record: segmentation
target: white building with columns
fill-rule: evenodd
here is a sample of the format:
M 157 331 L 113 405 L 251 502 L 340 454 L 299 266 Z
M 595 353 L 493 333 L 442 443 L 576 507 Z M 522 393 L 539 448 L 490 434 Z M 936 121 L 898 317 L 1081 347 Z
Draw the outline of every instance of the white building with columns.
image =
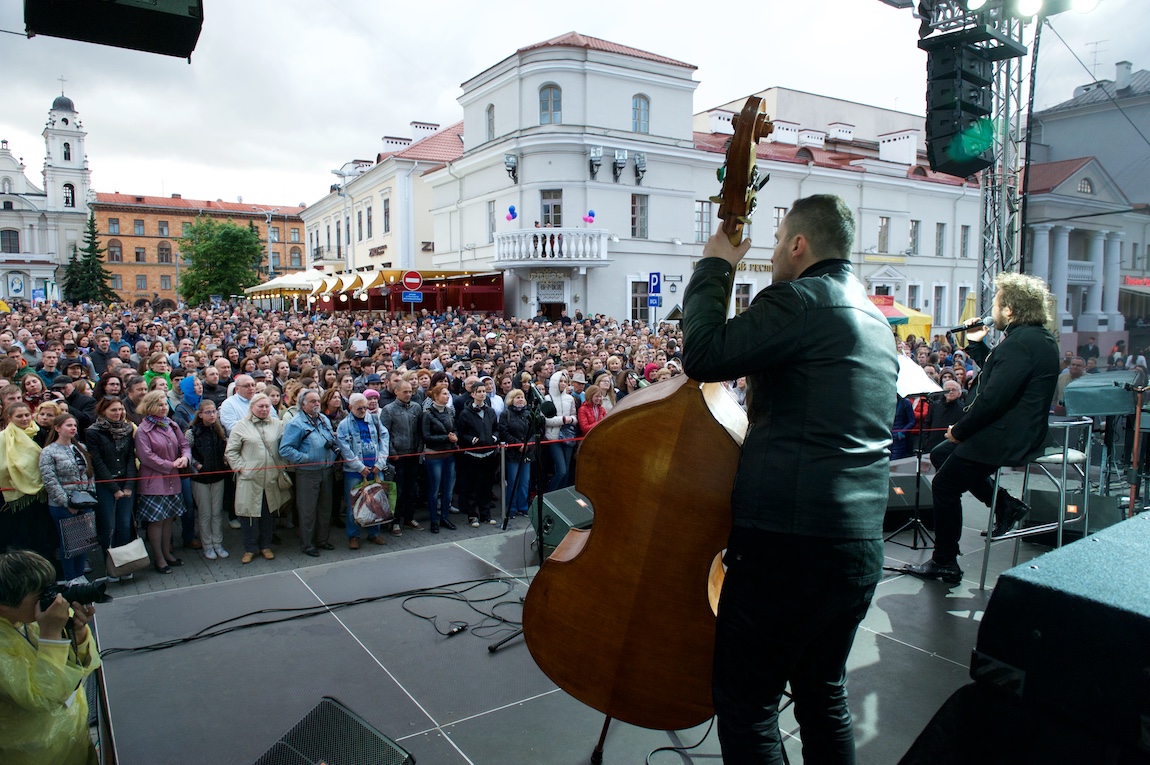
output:
M 510 316 L 557 315 L 561 309 L 651 321 L 664 318 L 677 303 L 706 240 L 719 224 L 713 202 L 734 104 L 693 114 L 694 65 L 574 32 L 522 49 L 463 83 L 463 154 L 425 175 L 432 192 L 436 268 L 504 272 L 505 310 Z M 756 292 L 769 284 L 774 228 L 795 198 L 820 193 L 841 195 L 855 212 L 858 230 L 852 260 L 867 289 L 931 314 L 938 326 L 956 322 L 966 295 L 977 285 L 980 205 L 977 185 L 930 171 L 924 160 L 922 117 L 781 89 L 771 89 L 767 99 L 777 107 L 775 136 L 759 145 L 759 164 L 772 178 L 761 192 L 749 234 L 755 244 L 737 274 L 732 311 L 744 310 Z M 662 275 L 662 307 L 648 308 L 648 283 L 653 272 Z M 518 217 L 506 220 L 512 206 Z
M 86 134 L 72 100 L 62 95 L 53 101 L 43 133 L 45 148 L 41 185 L 33 184 L 25 174 L 26 166 L 22 157 L 14 155 L 6 140 L 0 140 L 0 296 L 7 300 L 57 299 L 57 270 L 68 262 L 74 247 L 81 247 L 88 214 L 87 202 L 90 190 L 90 172 L 84 145 Z

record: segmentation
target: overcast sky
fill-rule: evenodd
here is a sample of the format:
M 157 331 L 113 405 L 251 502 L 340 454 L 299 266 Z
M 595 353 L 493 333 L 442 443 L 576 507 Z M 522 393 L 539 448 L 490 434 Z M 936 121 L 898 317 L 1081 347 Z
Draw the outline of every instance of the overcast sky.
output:
M 523 47 L 573 30 L 696 64 L 695 112 L 776 85 L 919 114 L 924 113 L 925 55 L 916 48 L 918 23 L 908 10 L 895 10 L 877 0 L 762 0 L 729 4 L 595 0 L 556 4 L 533 2 L 384 2 L 369 0 L 206 0 L 204 28 L 191 61 L 59 39 L 0 34 L 0 71 L 4 72 L 0 134 L 25 161 L 31 181 L 40 185 L 44 150 L 41 134 L 61 76 L 85 127 L 94 187 L 100 191 L 236 200 L 265 205 L 309 204 L 321 198 L 335 179 L 329 172 L 351 158 L 375 158 L 384 135 L 410 136 L 411 120 L 449 124 L 460 119 L 459 84 Z M 1047 29 L 1040 48 L 1038 108 L 1067 99 L 1075 86 L 1091 79 L 1071 55 L 1071 49 L 1091 66 L 1097 46 L 1097 77 L 1112 79 L 1116 60 L 1131 60 L 1135 70 L 1149 68 L 1150 17 L 1144 0 L 1103 0 L 1092 14 L 1062 13 L 1051 20 L 1070 48 Z M 24 31 L 22 0 L 0 0 L 0 30 Z

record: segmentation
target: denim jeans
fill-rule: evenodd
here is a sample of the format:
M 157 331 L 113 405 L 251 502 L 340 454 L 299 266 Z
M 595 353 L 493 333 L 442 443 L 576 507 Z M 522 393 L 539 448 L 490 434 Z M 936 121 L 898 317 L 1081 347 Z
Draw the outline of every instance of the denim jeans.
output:
M 351 496 L 351 490 L 365 481 L 361 473 L 344 471 L 344 488 L 346 504 L 346 522 L 345 531 L 348 539 L 359 537 L 361 528 L 354 520 L 353 503 Z M 381 526 L 377 524 L 372 526 L 362 527 L 368 538 L 375 538 L 381 532 Z
M 563 443 L 549 443 L 549 450 L 551 455 L 553 467 L 553 474 L 547 491 L 553 491 L 572 485 L 568 479 L 572 456 L 575 448 L 574 443 L 567 442 Z
M 110 547 L 116 547 L 124 545 L 131 541 L 134 496 L 115 498 L 115 490 L 99 483 L 96 488 L 96 497 L 99 503 L 96 509 L 97 532 L 102 547 L 105 551 Z
M 427 477 L 427 491 L 429 518 L 432 523 L 437 523 L 449 520 L 450 509 L 455 480 L 455 462 L 454 455 L 450 455 L 440 458 L 425 458 L 425 469 Z
M 720 599 L 713 669 L 713 698 L 724 762 L 782 764 L 783 758 L 777 709 L 786 683 L 790 683 L 801 734 L 804 762 L 848 765 L 855 762 L 855 747 L 846 691 L 846 662 L 859 624 L 869 607 L 881 570 L 883 555 L 882 541 L 812 538 L 737 528 L 732 531 L 725 560 L 729 566 Z
M 528 515 L 528 497 L 531 474 L 531 463 L 524 461 L 508 461 L 506 463 L 506 472 L 508 515 L 513 516 L 517 513 L 524 515 Z
M 54 522 L 56 522 L 62 575 L 65 580 L 70 580 L 83 575 L 86 558 L 83 554 L 69 559 L 63 556 L 63 538 L 59 531 L 59 522 L 74 515 L 66 508 L 49 504 L 48 508 Z
M 183 503 L 185 507 L 185 511 L 181 518 L 181 532 L 183 543 L 188 544 L 197 538 L 197 527 L 195 513 L 195 504 L 191 486 L 191 481 L 189 477 L 181 477 L 181 494 Z

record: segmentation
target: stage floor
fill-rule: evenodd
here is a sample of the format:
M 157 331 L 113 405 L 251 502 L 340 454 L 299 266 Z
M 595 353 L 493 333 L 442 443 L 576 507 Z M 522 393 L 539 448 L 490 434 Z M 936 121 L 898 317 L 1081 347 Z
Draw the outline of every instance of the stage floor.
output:
M 536 668 L 521 637 L 492 654 L 486 647 L 505 633 L 499 628 L 441 637 L 428 622 L 406 613 L 397 599 L 353 606 L 295 621 L 237 631 L 159 651 L 110 655 L 103 662 L 119 763 L 251 763 L 327 695 L 335 697 L 409 751 L 421 765 L 523 765 L 587 763 L 603 717 L 566 695 Z M 218 621 L 264 608 L 300 608 L 477 579 L 513 578 L 498 613 L 517 621 L 526 584 L 526 531 L 508 532 L 434 546 L 191 587 L 122 597 L 98 608 L 97 634 L 102 649 L 132 647 L 189 636 Z M 980 551 L 960 559 L 968 577 L 957 588 L 888 573 L 856 639 L 849 663 L 849 691 L 861 764 L 890 765 L 900 758 L 943 701 L 967 680 L 969 656 L 989 594 L 976 588 L 982 549 L 976 528 L 965 528 L 963 549 Z M 673 733 L 641 729 L 615 722 L 607 738 L 605 763 L 639 763 L 655 747 L 696 743 L 708 726 Z M 477 627 L 482 618 L 465 604 L 438 599 L 413 601 L 410 608 L 437 617 L 441 631 L 458 619 Z M 658 754 L 654 763 L 719 762 L 719 746 L 713 730 L 701 746 L 687 755 Z M 887 566 L 923 561 L 930 554 L 887 543 Z M 793 713 L 784 714 L 791 762 L 803 762 Z M 992 579 L 1011 563 L 1008 548 L 1002 544 L 992 557 Z M 1023 561 L 1041 553 L 1043 548 L 1023 544 Z M 485 584 L 480 594 L 501 594 L 501 584 Z M 968 511 L 967 522 L 980 522 L 978 513 Z

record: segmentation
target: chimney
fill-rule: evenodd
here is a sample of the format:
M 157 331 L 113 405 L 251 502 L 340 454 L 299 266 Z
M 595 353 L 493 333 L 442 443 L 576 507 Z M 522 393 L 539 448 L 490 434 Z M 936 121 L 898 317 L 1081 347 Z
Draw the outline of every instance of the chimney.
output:
M 853 140 L 853 133 L 854 125 L 840 122 L 833 122 L 828 126 L 829 130 L 830 138 L 835 141 L 843 141 L 848 142 Z
M 782 144 L 794 145 L 798 145 L 799 124 L 775 119 L 774 124 L 775 128 L 770 137 L 770 141 Z
M 435 134 L 440 128 L 439 124 L 425 122 L 413 121 L 410 124 L 414 141 L 419 141 L 430 136 Z
M 182 195 L 178 193 L 173 193 L 171 196 L 172 199 L 182 199 Z
M 1115 91 L 1119 91 L 1127 89 L 1130 85 L 1131 81 L 1132 65 L 1130 61 L 1121 61 L 1116 64 L 1116 68 Z
M 879 136 L 879 157 L 881 161 L 911 166 L 915 164 L 917 159 L 917 142 L 918 130 L 912 128 L 885 134 Z
M 400 151 L 411 145 L 413 139 L 391 136 L 383 136 L 384 153 Z
M 812 129 L 801 129 L 798 135 L 798 146 L 812 146 L 820 148 L 824 147 L 827 134 L 825 132 Z
M 733 112 L 719 110 L 715 110 L 708 113 L 709 132 L 713 134 L 722 134 L 733 135 L 734 131 L 732 123 Z

